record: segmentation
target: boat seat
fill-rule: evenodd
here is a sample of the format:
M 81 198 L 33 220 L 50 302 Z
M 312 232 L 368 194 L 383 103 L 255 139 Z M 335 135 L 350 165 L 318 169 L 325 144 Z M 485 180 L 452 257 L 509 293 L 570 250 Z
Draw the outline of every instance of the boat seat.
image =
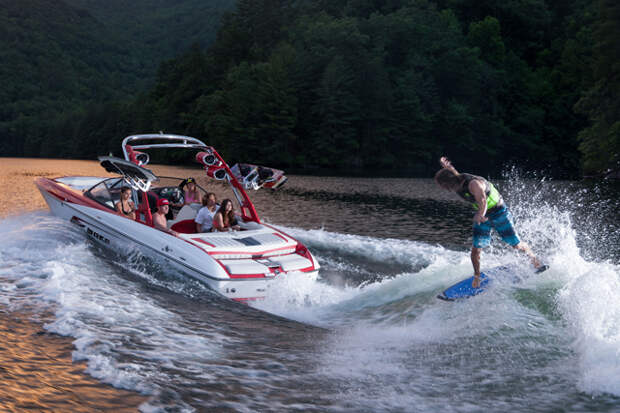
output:
M 179 223 L 186 220 L 193 220 L 197 215 L 197 210 L 193 207 L 189 205 L 184 205 L 179 211 L 174 219 L 168 219 L 168 227 L 171 228 L 174 224 Z
M 197 213 L 197 209 L 191 205 L 184 205 L 179 211 L 176 216 L 174 222 L 178 222 L 189 219 L 193 219 L 196 217 Z
M 170 229 L 179 233 L 192 234 L 196 232 L 196 225 L 193 219 L 185 219 L 187 220 L 178 221 L 171 226 Z

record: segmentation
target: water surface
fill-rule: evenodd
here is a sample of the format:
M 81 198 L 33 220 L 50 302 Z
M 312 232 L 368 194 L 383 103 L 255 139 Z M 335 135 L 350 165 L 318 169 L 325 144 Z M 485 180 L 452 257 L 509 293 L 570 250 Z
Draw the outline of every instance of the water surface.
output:
M 35 176 L 102 175 L 96 161 L 4 160 L 0 186 L 6 195 L 1 202 L 0 234 L 5 241 L 0 254 L 0 320 L 17 351 L 0 351 L 0 365 L 22 384 L 25 401 L 54 392 L 46 402 L 50 409 L 64 412 L 70 403 L 85 410 L 138 407 L 142 411 L 209 411 L 444 412 L 620 411 L 620 264 L 617 186 L 611 183 L 559 182 L 524 178 L 512 171 L 497 183 L 514 213 L 520 233 L 552 268 L 536 277 L 525 261 L 496 240 L 483 256 L 483 266 L 516 263 L 526 278 L 520 284 L 500 283 L 486 293 L 466 302 L 445 303 L 434 297 L 447 286 L 471 274 L 469 255 L 471 211 L 453 196 L 436 188 L 431 179 L 384 179 L 293 176 L 281 190 L 250 193 L 262 218 L 306 243 L 322 264 L 319 280 L 281 279 L 270 290 L 267 299 L 250 307 L 218 297 L 201 284 L 186 280 L 138 255 L 122 256 L 95 247 L 75 227 L 50 215 L 32 183 Z M 200 170 L 152 166 L 160 175 L 199 176 Z M 53 354 L 59 368 L 53 382 L 36 378 L 53 368 L 40 354 Z M 200 184 L 226 197 L 223 187 L 198 178 Z M 80 389 L 87 389 L 88 396 L 76 396 Z M 0 402 L 9 396 L 0 392 Z

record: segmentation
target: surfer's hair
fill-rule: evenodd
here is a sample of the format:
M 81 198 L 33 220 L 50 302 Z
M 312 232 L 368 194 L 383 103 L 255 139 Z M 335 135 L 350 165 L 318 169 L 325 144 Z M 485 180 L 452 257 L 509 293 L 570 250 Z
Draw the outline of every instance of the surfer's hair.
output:
M 460 175 L 452 170 L 453 169 L 443 168 L 436 173 L 434 179 L 437 184 L 442 187 L 446 189 L 453 190 L 462 184 L 462 180 Z

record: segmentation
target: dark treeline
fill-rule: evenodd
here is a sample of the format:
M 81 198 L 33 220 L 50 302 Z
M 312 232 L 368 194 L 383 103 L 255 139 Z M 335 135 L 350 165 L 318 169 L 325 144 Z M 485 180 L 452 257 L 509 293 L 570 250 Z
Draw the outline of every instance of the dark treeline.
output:
M 288 168 L 336 168 L 344 172 L 403 171 L 412 175 L 426 175 L 436 169 L 437 156 L 447 153 L 461 169 L 494 174 L 508 163 L 562 177 L 576 177 L 618 167 L 620 148 L 620 76 L 620 6 L 611 0 L 316 0 L 238 0 L 235 11 L 225 16 L 214 43 L 208 48 L 198 44 L 160 66 L 154 86 L 133 99 L 98 102 L 56 116 L 45 130 L 11 138 L 24 140 L 21 155 L 59 156 L 91 158 L 112 151 L 118 154 L 121 137 L 134 133 L 158 131 L 187 134 L 205 139 L 230 160 L 252 162 Z
M 57 129 L 64 119 L 76 119 L 74 131 L 101 112 L 98 106 L 104 102 L 126 102 L 134 100 L 139 91 L 153 86 L 160 63 L 175 56 L 195 42 L 205 47 L 213 42 L 222 14 L 233 6 L 235 0 L 175 0 L 173 5 L 161 0 L 18 0 L 0 0 L 0 116 L 0 155 L 35 156 L 63 156 L 86 157 L 86 153 L 67 136 L 60 136 Z

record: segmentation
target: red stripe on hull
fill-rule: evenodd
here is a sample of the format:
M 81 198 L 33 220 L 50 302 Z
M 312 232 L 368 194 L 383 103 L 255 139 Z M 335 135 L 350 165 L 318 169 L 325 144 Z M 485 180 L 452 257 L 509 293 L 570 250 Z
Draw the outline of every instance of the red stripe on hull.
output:
M 84 196 L 81 191 L 73 190 L 68 186 L 47 178 L 39 178 L 35 179 L 35 184 L 41 189 L 53 196 L 64 202 L 72 203 L 100 210 L 110 213 L 117 213 L 106 207 Z
M 237 278 L 235 279 L 242 278 L 264 278 L 266 277 L 265 274 L 230 274 L 231 273 L 228 274 L 230 278 Z
M 207 252 L 211 255 L 236 254 L 241 254 L 253 256 L 254 255 L 263 255 L 263 254 L 277 251 L 286 250 L 291 250 L 295 248 L 295 245 L 290 245 L 292 246 L 289 246 L 278 248 L 267 250 L 254 252 L 238 251 L 217 251 Z
M 254 301 L 263 300 L 266 298 L 263 296 L 259 297 L 255 297 L 241 298 L 230 298 L 235 301 L 244 303 L 248 301 Z

